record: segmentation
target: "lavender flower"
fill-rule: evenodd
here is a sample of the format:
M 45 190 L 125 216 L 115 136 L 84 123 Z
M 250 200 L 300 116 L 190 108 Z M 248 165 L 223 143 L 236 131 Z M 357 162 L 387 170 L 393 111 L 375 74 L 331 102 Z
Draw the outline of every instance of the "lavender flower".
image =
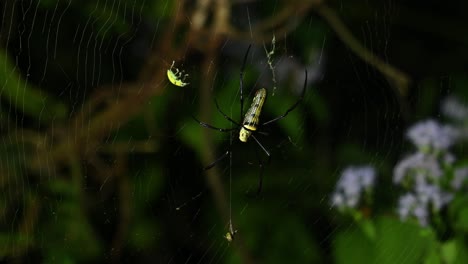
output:
M 447 125 L 442 125 L 437 122 L 433 120 L 427 120 L 414 124 L 407 132 L 407 136 L 409 140 L 421 150 L 446 150 L 454 143 L 457 138 L 459 133 L 457 129 L 451 126 Z
M 427 226 L 428 222 L 429 212 L 428 212 L 426 204 L 422 203 L 413 193 L 408 193 L 404 195 L 399 199 L 398 213 L 402 222 L 412 216 L 416 218 L 419 222 L 421 226 Z
M 453 96 L 448 96 L 450 97 L 445 98 L 441 106 L 441 112 L 446 116 L 456 121 L 463 122 L 467 121 L 468 119 L 468 107 L 462 103 L 459 99 Z
M 370 190 L 374 185 L 375 181 L 375 168 L 368 166 L 363 166 L 361 167 L 349 167 L 345 169 L 342 173 L 340 178 L 337 183 L 336 188 L 332 196 L 331 202 L 333 206 L 344 208 L 354 208 L 358 205 L 362 192 Z
M 430 184 L 423 180 L 418 181 L 415 187 L 416 194 L 419 200 L 425 204 L 431 204 L 434 211 L 437 212 L 443 207 L 449 203 L 453 198 L 453 194 L 446 192 L 442 191 L 439 186 Z
M 456 157 L 451 153 L 450 152 L 446 152 L 443 157 L 444 166 L 445 165 L 451 165 L 456 161 Z
M 417 152 L 402 160 L 395 166 L 394 171 L 394 175 L 393 179 L 394 183 L 398 184 L 402 182 L 405 178 L 413 176 L 414 178 L 409 180 L 417 180 L 417 178 L 432 179 L 439 179 L 442 175 L 442 171 L 437 160 L 433 155 L 429 155 L 421 152 Z
M 454 173 L 454 176 L 451 182 L 451 187 L 456 190 L 460 190 L 463 186 L 463 185 L 467 183 L 468 179 L 468 167 L 460 167 L 462 168 L 457 168 Z
M 417 123 L 409 128 L 406 135 L 411 142 L 418 148 L 417 152 L 408 156 L 395 165 L 393 179 L 394 183 L 404 186 L 409 192 L 400 197 L 397 211 L 401 219 L 405 220 L 411 217 L 416 218 L 422 226 L 428 226 L 430 215 L 437 213 L 454 199 L 455 194 L 447 189 L 455 191 L 463 187 L 468 179 L 468 166 L 456 169 L 453 174 L 450 184 L 452 188 L 446 188 L 446 179 L 443 178 L 445 174 L 443 169 L 451 170 L 456 162 L 456 157 L 447 150 L 457 141 L 467 136 L 464 135 L 464 129 L 468 131 L 468 127 L 456 127 L 448 125 L 443 125 L 434 120 L 428 120 Z M 468 108 L 453 98 L 448 98 L 442 106 L 442 112 L 452 118 L 456 120 L 465 122 L 468 121 Z
M 439 186 L 435 185 L 429 184 L 421 177 L 415 184 L 415 193 L 408 193 L 399 198 L 399 205 L 397 210 L 401 220 L 405 220 L 411 217 L 415 217 L 419 222 L 421 226 L 427 226 L 429 218 L 429 210 L 430 206 L 433 212 L 438 212 L 453 199 L 453 194 L 441 190 Z

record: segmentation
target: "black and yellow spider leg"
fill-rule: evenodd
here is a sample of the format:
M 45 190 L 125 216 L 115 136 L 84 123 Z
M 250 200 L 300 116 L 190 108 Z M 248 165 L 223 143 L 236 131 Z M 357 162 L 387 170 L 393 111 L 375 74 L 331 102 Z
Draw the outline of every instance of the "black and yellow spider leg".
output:
M 235 128 L 221 128 L 215 127 L 211 125 L 206 123 L 199 120 L 194 116 L 192 114 L 192 118 L 198 123 L 202 126 L 208 128 L 219 131 L 220 132 L 228 132 L 233 131 L 238 129 L 237 127 Z
M 303 89 L 301 94 L 298 100 L 282 115 L 271 120 L 267 121 L 260 125 L 265 125 L 278 121 L 286 117 L 290 112 L 296 108 L 303 99 L 303 98 L 305 94 L 307 83 L 307 70 L 305 70 L 305 77 Z
M 245 55 L 244 54 L 244 58 L 242 66 L 240 72 L 240 119 L 241 121 L 244 117 L 243 108 L 244 97 L 243 96 L 243 77 L 245 69 L 245 67 L 247 59 L 251 46 L 252 45 L 249 45 Z
M 271 156 L 270 152 L 266 149 L 254 135 L 251 135 L 251 136 L 261 148 L 267 156 L 267 160 L 266 163 L 263 162 L 257 151 L 256 151 L 259 162 L 260 171 L 258 185 L 256 194 L 257 196 L 261 193 L 263 185 L 263 181 L 264 169 L 265 165 L 267 165 L 269 164 L 271 160 Z

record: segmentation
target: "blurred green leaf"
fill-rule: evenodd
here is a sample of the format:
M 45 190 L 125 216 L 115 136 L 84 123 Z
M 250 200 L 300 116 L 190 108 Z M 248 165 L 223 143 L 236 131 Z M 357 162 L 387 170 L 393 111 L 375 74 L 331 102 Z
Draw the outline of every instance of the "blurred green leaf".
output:
M 402 222 L 394 218 L 381 217 L 377 219 L 376 223 L 378 235 L 375 243 L 376 257 L 375 261 L 379 263 L 420 263 L 421 258 L 426 254 L 428 246 L 435 242 L 433 235 L 421 236 L 421 227 L 416 224 Z
M 58 4 L 56 3 L 61 1 L 59 0 L 41 0 L 37 2 L 39 3 L 38 4 L 45 8 L 52 8 L 56 6 L 54 5 Z
M 207 129 L 201 126 L 192 119 L 188 118 L 182 122 L 179 126 L 182 127 L 179 134 L 178 135 L 182 142 L 188 146 L 192 149 L 197 153 L 198 157 L 201 157 L 202 151 L 202 142 L 200 139 L 202 136 L 202 129 Z
M 446 263 L 455 263 L 457 264 L 468 263 L 468 247 L 466 243 L 465 237 L 461 236 L 457 236 L 457 238 L 452 242 L 449 241 L 449 245 L 445 246 L 444 244 L 442 247 L 442 254 L 443 258 Z M 453 261 L 451 262 L 448 261 Z
M 441 256 L 439 253 L 438 248 L 435 248 L 436 243 L 434 246 L 435 247 L 428 249 L 428 253 L 423 262 L 421 263 L 428 264 L 439 264 L 443 263 L 442 260 Z
M 457 195 L 453 201 L 450 204 L 448 209 L 450 220 L 453 224 L 454 228 L 459 232 L 462 232 L 466 234 L 468 233 L 468 196 L 466 195 Z
M 371 249 L 373 249 L 373 243 L 367 236 L 362 233 L 362 230 L 354 227 L 349 227 L 343 232 L 338 233 L 335 237 L 333 241 L 334 259 L 336 263 L 345 263 L 349 264 L 358 263 L 373 263 L 372 261 L 375 257 L 375 251 Z
M 49 122 L 55 119 L 62 119 L 66 117 L 67 113 L 67 109 L 65 105 L 61 103 L 51 96 L 33 86 L 24 80 L 4 50 L 0 50 L 0 81 L 1 91 L 0 95 L 2 99 L 7 101 L 19 111 L 23 112 L 28 115 L 33 117 L 40 122 Z
M 177 3 L 178 2 L 170 1 L 152 1 L 147 5 L 151 5 L 151 6 L 143 10 L 146 14 L 149 17 L 154 19 L 155 18 L 168 18 L 171 14 L 172 16 L 172 11 L 175 7 L 175 3 Z
M 311 113 L 315 118 L 315 120 L 323 125 L 329 122 L 330 120 L 330 110 L 324 100 L 324 98 L 319 95 L 317 91 L 316 92 L 317 87 L 311 86 L 310 86 L 304 99 L 304 102 L 311 112 Z
M 143 169 L 131 173 L 132 177 L 131 178 L 132 183 L 131 184 L 133 190 L 132 195 L 133 199 L 133 203 L 138 214 L 143 213 L 148 209 L 147 205 L 155 200 L 160 194 L 164 186 L 165 181 L 167 177 L 164 172 L 160 163 L 161 162 L 153 162 L 150 164 L 146 164 Z
M 86 215 L 80 199 L 81 192 L 74 182 L 61 179 L 56 179 L 48 181 L 48 187 L 53 197 L 59 197 L 59 200 L 45 200 L 45 204 L 48 204 L 37 236 L 39 245 L 45 250 L 46 260 L 65 263 L 74 259 L 86 260 L 94 258 L 100 255 L 102 250 L 101 244 Z
M 382 217 L 376 220 L 377 237 L 375 241 L 371 241 L 361 230 L 354 228 L 348 229 L 338 235 L 334 245 L 334 255 L 337 263 L 419 263 L 426 253 L 428 248 L 434 241 L 434 236 L 422 236 L 420 232 L 422 228 L 415 224 L 403 223 L 395 219 Z
M 158 226 L 154 221 L 150 221 L 149 219 L 141 217 L 136 217 L 134 223 L 130 226 L 129 235 L 129 243 L 134 249 L 139 251 L 144 250 L 149 250 L 153 249 L 158 246 L 158 233 L 160 233 Z
M 261 263 L 284 263 L 284 260 L 288 260 L 288 263 L 320 263 L 321 261 L 319 246 L 312 238 L 305 224 L 297 214 L 274 206 L 269 206 L 254 204 L 240 216 L 235 219 L 238 224 L 235 228 L 238 228 L 246 244 L 255 255 L 257 255 Z M 238 256 L 232 255 L 229 262 L 234 263 Z M 275 215 L 274 221 L 269 217 Z
M 300 104 L 284 118 L 277 122 L 278 126 L 284 130 L 286 137 L 290 137 L 297 144 L 302 145 L 304 142 L 304 129 L 301 128 L 304 126 L 304 116 L 301 110 L 302 104 Z M 272 119 L 280 116 L 284 114 L 290 107 L 296 103 L 299 98 L 290 96 L 280 95 L 277 94 L 276 96 L 271 96 L 267 97 L 264 108 L 270 115 L 263 114 L 263 117 L 261 117 L 262 122 L 268 121 Z M 275 125 L 271 125 L 267 125 L 270 127 Z
M 120 35 L 124 33 L 130 32 L 131 26 L 128 22 L 129 19 L 125 17 L 125 9 L 116 7 L 114 3 L 98 1 L 91 1 L 83 6 L 83 4 L 77 5 L 78 8 L 82 8 L 82 13 L 95 24 L 96 29 L 95 30 L 96 34 L 104 39 L 109 38 L 113 35 Z M 136 9 L 141 9 L 142 3 L 132 2 L 125 0 L 122 2 L 129 2 L 124 4 L 132 5 Z
M 157 219 L 152 219 L 153 213 L 149 213 L 152 207 L 150 205 L 154 203 L 159 196 L 164 187 L 164 183 L 167 177 L 163 172 L 160 162 L 152 162 L 143 166 L 143 169 L 132 173 L 131 181 L 132 191 L 131 202 L 133 211 L 132 214 L 132 220 L 129 227 L 129 243 L 135 250 L 149 250 L 156 247 L 158 230 Z
M 458 250 L 456 241 L 452 240 L 451 240 L 443 243 L 441 247 L 441 252 L 442 258 L 444 261 L 444 263 L 455 263 L 457 256 Z

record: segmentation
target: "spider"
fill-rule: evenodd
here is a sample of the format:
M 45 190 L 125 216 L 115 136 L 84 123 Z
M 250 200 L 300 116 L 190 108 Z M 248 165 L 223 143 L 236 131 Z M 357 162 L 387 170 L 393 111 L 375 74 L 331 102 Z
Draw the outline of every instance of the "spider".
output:
M 243 86 L 243 78 L 246 62 L 251 46 L 250 44 L 244 56 L 243 63 L 240 72 L 240 118 L 243 119 L 242 123 L 234 120 L 224 113 L 221 109 L 216 99 L 214 99 L 215 104 L 218 111 L 222 116 L 236 126 L 233 128 L 219 128 L 199 120 L 194 116 L 192 116 L 194 120 L 204 127 L 222 132 L 230 132 L 235 130 L 239 130 L 239 141 L 246 143 L 251 136 L 267 156 L 267 165 L 270 161 L 271 157 L 270 153 L 257 138 L 254 134 L 261 133 L 258 129 L 266 125 L 268 125 L 278 121 L 284 118 L 297 107 L 304 97 L 307 83 L 307 70 L 305 70 L 305 77 L 303 89 L 297 101 L 281 115 L 266 122 L 260 123 L 260 116 L 263 105 L 266 100 L 267 93 L 265 88 L 257 89 L 251 105 L 244 117 L 243 107 L 244 101 Z M 261 192 L 263 181 L 263 172 L 264 164 L 261 160 L 259 161 L 260 171 L 257 195 Z M 222 155 L 213 162 L 205 167 L 204 170 L 210 169 L 223 159 L 228 156 L 231 150 L 229 149 Z
M 188 76 L 183 70 L 179 71 L 180 70 L 174 67 L 175 61 L 173 61 L 171 66 L 167 71 L 167 76 L 170 82 L 175 85 L 181 87 L 183 87 L 189 84 L 190 83 L 185 82 Z M 172 70 L 174 69 L 175 71 Z

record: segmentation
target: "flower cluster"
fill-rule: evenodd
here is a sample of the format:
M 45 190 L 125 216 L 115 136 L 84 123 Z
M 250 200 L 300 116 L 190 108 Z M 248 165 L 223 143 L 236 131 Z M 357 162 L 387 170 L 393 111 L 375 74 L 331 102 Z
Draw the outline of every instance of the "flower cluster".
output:
M 442 103 L 441 108 L 442 115 L 443 114 L 447 117 L 459 123 L 465 123 L 468 119 L 468 107 L 461 102 L 458 98 L 452 96 L 448 96 Z
M 334 193 L 332 194 L 331 205 L 341 209 L 350 208 L 356 208 L 356 207 L 361 199 L 361 195 L 366 192 L 370 192 L 375 183 L 375 177 L 376 173 L 374 168 L 369 166 L 363 166 L 359 167 L 349 167 L 345 169 L 342 173 L 340 178 L 337 183 Z
M 453 121 L 455 126 L 460 131 L 459 136 L 464 140 L 468 139 L 468 106 L 464 105 L 460 100 L 453 96 L 449 96 L 442 102 L 441 106 L 441 110 L 442 114 Z
M 417 149 L 415 153 L 409 155 L 398 163 L 394 168 L 393 179 L 394 183 L 401 186 L 408 192 L 400 197 L 397 211 L 401 219 L 405 220 L 412 217 L 416 218 L 423 227 L 429 224 L 431 215 L 437 213 L 451 202 L 457 190 L 461 189 L 468 178 L 468 167 L 455 168 L 456 158 L 448 149 L 464 137 L 460 127 L 449 125 L 444 125 L 434 120 L 428 120 L 417 123 L 409 128 L 406 135 L 410 142 L 414 144 Z M 445 101 L 442 107 L 442 112 L 455 120 L 460 121 L 468 118 L 468 109 L 452 98 Z
M 433 120 L 428 120 L 417 123 L 408 130 L 407 135 L 408 139 L 417 147 L 424 152 L 431 152 L 444 151 L 448 149 L 457 139 L 459 134 L 457 129 L 452 126 L 446 125 L 442 125 L 437 122 Z
M 409 128 L 407 135 L 408 139 L 417 147 L 417 151 L 402 160 L 395 166 L 393 180 L 395 184 L 403 186 L 408 192 L 399 198 L 398 212 L 400 219 L 405 220 L 411 217 L 416 218 L 422 226 L 426 226 L 429 222 L 430 213 L 436 213 L 453 199 L 454 195 L 441 189 L 440 183 L 445 174 L 443 169 L 445 165 L 449 165 L 453 163 L 455 159 L 448 151 L 449 147 L 454 144 L 458 136 L 457 130 L 453 127 L 446 125 L 442 125 L 433 120 L 427 120 L 416 124 Z
M 393 171 L 393 183 L 399 186 L 404 190 L 404 194 L 399 198 L 397 212 L 401 220 L 415 219 L 423 226 L 427 226 L 434 221 L 433 218 L 456 197 L 457 193 L 468 187 L 468 166 L 462 164 L 452 152 L 450 148 L 459 142 L 468 139 L 468 108 L 453 97 L 449 97 L 442 105 L 442 113 L 457 123 L 453 124 L 444 124 L 432 119 L 419 122 L 410 127 L 406 134 L 407 139 L 415 146 L 415 150 L 397 163 Z M 362 194 L 370 194 L 375 182 L 375 170 L 369 166 L 349 167 L 343 171 L 332 195 L 331 204 L 341 210 L 346 209 L 356 209 L 362 199 Z

